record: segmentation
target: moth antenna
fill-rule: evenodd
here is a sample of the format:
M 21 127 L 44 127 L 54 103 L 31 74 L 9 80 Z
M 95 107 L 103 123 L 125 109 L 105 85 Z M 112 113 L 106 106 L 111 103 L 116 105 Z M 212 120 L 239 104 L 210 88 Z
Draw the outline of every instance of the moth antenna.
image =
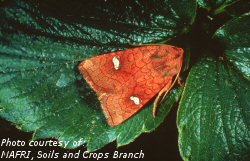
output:
M 178 83 L 183 89 L 184 87 L 184 85 L 181 80 L 179 76 L 178 79 Z

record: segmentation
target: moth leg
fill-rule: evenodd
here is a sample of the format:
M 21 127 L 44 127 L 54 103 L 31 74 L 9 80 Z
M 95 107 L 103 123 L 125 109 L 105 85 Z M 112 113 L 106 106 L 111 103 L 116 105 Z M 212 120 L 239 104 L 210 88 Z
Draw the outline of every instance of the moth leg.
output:
M 172 81 L 170 81 L 158 94 L 154 102 L 153 111 L 153 116 L 156 117 L 156 109 L 158 104 L 160 100 L 162 95 L 164 94 L 164 98 L 167 92 L 168 93 L 172 84 Z
M 219 56 L 218 59 L 222 61 L 224 60 L 224 57 L 223 56 Z
M 158 102 L 159 102 L 162 95 L 163 94 L 164 94 L 161 100 L 161 101 L 164 100 L 164 99 L 168 93 L 172 88 L 176 82 L 178 80 L 179 80 L 180 71 L 176 76 L 173 82 L 171 81 L 160 91 L 157 97 L 154 102 L 153 112 L 153 116 L 156 117 L 156 109 Z
M 128 39 L 125 40 L 127 41 L 129 45 L 134 46 L 143 46 L 143 44 L 139 43 L 141 44 L 134 43 L 132 42 Z
M 141 46 L 145 46 L 152 45 L 150 46 L 155 45 L 162 45 L 162 43 L 154 44 L 145 44 L 132 42 L 128 39 L 125 40 L 127 41 L 129 45 L 136 47 Z
M 184 85 L 181 80 L 179 76 L 177 81 L 179 86 L 180 85 L 183 89 Z

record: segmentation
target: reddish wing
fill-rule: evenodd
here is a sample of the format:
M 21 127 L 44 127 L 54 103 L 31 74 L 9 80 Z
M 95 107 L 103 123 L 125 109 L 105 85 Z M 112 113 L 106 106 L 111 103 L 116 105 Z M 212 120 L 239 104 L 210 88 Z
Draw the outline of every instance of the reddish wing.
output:
M 110 53 L 94 57 L 84 61 L 79 66 L 80 72 L 95 91 L 99 97 L 102 108 L 107 118 L 108 122 L 111 126 L 118 125 L 129 118 L 139 110 L 160 91 L 164 88 L 167 89 L 171 86 L 173 77 L 180 72 L 183 58 L 183 51 L 182 49 L 167 45 L 154 45 L 152 46 L 146 46 L 120 51 Z

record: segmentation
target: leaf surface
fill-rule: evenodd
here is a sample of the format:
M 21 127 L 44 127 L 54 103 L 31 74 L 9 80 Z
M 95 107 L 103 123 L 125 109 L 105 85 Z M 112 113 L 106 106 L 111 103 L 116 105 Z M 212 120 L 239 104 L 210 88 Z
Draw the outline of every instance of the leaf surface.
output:
M 215 14 L 217 14 L 223 12 L 225 9 L 227 7 L 239 1 L 240 0 L 211 0 L 213 1 L 209 0 L 197 0 L 198 5 L 203 8 L 208 9 L 206 10 L 211 11 Z
M 238 72 L 228 64 L 220 60 L 208 57 L 203 59 L 196 65 L 191 70 L 187 80 L 187 84 L 184 91 L 178 113 L 178 120 L 177 120 L 179 135 L 179 146 L 181 154 L 184 160 L 209 160 L 213 161 L 236 160 L 245 160 L 249 159 L 250 143 L 250 82 Z
M 249 13 L 242 16 L 233 19 L 223 26 L 215 33 L 215 37 L 221 39 L 225 45 L 225 55 L 228 60 L 246 77 L 250 80 L 250 27 L 249 29 L 250 23 L 250 13 Z

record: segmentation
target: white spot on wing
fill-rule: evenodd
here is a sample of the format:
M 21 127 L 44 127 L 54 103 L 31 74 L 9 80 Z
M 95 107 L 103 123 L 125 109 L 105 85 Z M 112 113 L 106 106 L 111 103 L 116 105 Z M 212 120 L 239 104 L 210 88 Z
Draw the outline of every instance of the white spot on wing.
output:
M 114 56 L 112 60 L 114 65 L 115 70 L 117 70 L 121 67 L 120 66 L 119 56 L 115 56 L 115 58 Z
M 131 96 L 130 99 L 131 100 L 137 105 L 141 104 L 140 103 L 140 99 L 139 98 L 135 96 Z

